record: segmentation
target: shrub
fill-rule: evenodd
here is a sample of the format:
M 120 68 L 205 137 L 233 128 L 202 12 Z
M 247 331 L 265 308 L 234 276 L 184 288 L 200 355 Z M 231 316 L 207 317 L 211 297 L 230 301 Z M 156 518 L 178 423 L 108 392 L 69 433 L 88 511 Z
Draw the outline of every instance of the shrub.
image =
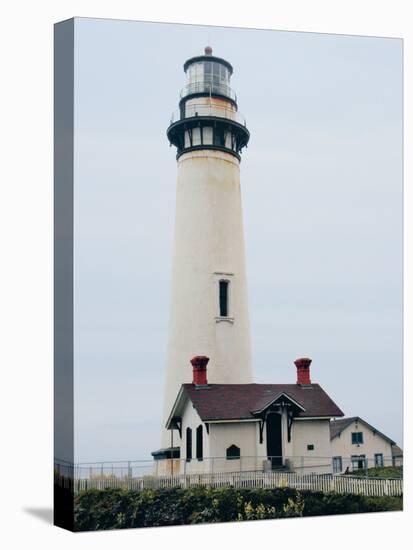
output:
M 75 527 L 77 531 L 207 523 L 324 515 L 382 511 L 402 509 L 402 499 L 397 497 L 365 497 L 358 495 L 299 491 L 289 488 L 267 489 L 235 489 L 231 487 L 216 488 L 204 487 L 195 487 L 187 489 L 179 488 L 136 491 L 121 489 L 87 490 L 80 493 L 74 498 L 74 515 Z

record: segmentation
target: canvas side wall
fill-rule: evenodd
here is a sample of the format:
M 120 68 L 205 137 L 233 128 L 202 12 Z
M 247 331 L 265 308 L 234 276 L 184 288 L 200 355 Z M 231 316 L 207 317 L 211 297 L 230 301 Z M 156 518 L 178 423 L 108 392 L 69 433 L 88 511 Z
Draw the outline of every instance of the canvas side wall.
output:
M 54 508 L 54 524 L 73 531 L 73 495 L 71 487 L 71 478 L 73 474 L 74 448 L 74 409 L 73 356 L 73 192 L 73 163 L 74 141 L 73 125 L 74 113 L 74 19 L 55 24 L 54 31 L 54 459 L 55 463 Z

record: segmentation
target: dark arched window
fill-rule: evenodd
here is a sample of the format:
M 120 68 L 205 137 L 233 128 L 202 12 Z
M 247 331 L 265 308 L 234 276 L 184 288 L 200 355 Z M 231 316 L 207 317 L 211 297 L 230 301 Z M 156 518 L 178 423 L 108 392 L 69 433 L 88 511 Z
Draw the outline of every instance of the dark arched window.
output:
M 240 448 L 235 445 L 232 445 L 226 449 L 226 456 L 227 460 L 241 459 L 240 458 Z
M 203 460 L 203 429 L 202 425 L 199 425 L 196 431 L 196 458 L 199 460 Z
M 188 427 L 186 430 L 186 460 L 189 461 L 192 459 L 192 429 Z
M 225 280 L 220 280 L 219 283 L 219 298 L 220 316 L 223 317 L 227 317 L 228 315 L 228 308 L 229 282 Z

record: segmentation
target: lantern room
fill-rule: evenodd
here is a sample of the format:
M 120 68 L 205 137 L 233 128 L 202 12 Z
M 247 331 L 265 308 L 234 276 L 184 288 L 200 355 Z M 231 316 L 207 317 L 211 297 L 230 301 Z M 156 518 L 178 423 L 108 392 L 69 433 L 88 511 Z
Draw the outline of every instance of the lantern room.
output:
M 246 120 L 238 110 L 236 94 L 230 87 L 230 78 L 233 72 L 232 65 L 224 59 L 212 55 L 211 47 L 206 47 L 204 55 L 193 57 L 187 60 L 183 66 L 188 81 L 180 93 L 179 109 L 172 115 L 167 134 L 170 144 L 177 148 L 177 159 L 183 154 L 194 150 L 207 149 L 217 150 L 229 153 L 239 160 L 242 148 L 248 144 L 250 134 L 246 126 Z
M 186 61 L 184 68 L 187 78 L 187 83 L 181 92 L 181 99 L 189 99 L 188 95 L 192 97 L 206 95 L 204 94 L 218 96 L 231 100 L 236 105 L 236 95 L 230 87 L 230 79 L 233 69 L 230 63 L 223 59 L 212 55 L 212 49 L 209 47 L 205 47 L 205 55 L 194 57 Z

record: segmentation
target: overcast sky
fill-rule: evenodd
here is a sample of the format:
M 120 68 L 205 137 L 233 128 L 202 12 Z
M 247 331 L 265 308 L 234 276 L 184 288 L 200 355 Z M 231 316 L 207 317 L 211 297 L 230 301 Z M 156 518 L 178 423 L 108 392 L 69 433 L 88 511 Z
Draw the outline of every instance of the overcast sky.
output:
M 402 445 L 402 42 L 398 39 L 327 35 L 76 18 L 75 35 L 75 461 L 151 458 L 149 453 L 159 447 L 169 308 L 176 179 L 176 151 L 169 147 L 166 134 L 171 112 L 176 109 L 185 77 L 182 66 L 187 58 L 202 54 L 206 44 L 234 65 L 232 84 L 238 95 L 239 110 L 245 115 L 252 139 L 242 155 L 241 174 L 254 377 L 257 383 L 295 383 L 294 359 L 303 355 L 312 357 L 311 378 L 322 386 L 348 417 L 358 415 Z

